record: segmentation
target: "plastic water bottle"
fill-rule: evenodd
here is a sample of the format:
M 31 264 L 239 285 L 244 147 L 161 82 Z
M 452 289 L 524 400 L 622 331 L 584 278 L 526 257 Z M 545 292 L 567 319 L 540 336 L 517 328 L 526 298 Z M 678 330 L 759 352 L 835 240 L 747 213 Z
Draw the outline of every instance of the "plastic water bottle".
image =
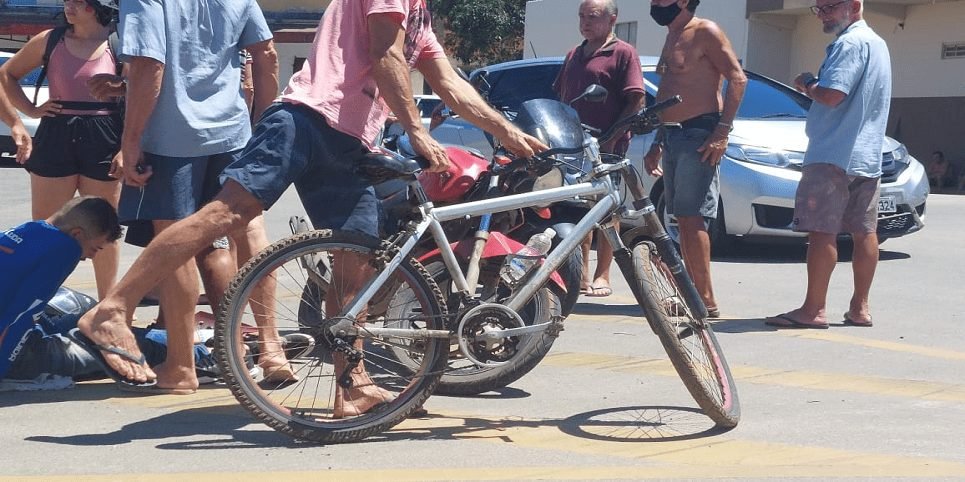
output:
M 547 228 L 544 232 L 533 235 L 521 249 L 514 254 L 507 257 L 506 262 L 501 270 L 501 276 L 506 283 L 513 285 L 523 278 L 551 248 L 553 239 L 556 235 L 556 231 L 551 228 Z

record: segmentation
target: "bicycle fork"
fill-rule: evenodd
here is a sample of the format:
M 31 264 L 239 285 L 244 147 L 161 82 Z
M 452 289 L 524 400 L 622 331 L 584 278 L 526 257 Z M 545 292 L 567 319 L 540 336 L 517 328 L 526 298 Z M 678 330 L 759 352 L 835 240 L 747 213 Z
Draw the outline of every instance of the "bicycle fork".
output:
M 690 277 L 672 240 L 663 228 L 652 203 L 647 197 L 634 203 L 635 208 L 643 212 L 644 225 L 644 232 L 650 240 L 654 243 L 663 262 L 671 272 L 680 294 L 696 319 L 706 320 L 708 316 L 707 309 Z M 645 307 L 644 297 L 634 268 L 631 249 L 627 247 L 611 223 L 608 223 L 603 229 L 608 241 L 613 248 L 614 259 L 628 283 L 632 292 L 640 305 Z

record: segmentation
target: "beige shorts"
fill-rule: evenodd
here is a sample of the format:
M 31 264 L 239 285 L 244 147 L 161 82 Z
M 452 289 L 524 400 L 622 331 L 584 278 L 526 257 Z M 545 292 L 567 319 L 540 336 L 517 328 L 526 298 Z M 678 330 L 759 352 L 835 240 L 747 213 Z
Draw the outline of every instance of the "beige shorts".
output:
M 796 192 L 793 229 L 800 232 L 817 232 L 833 234 L 846 233 L 868 234 L 876 232 L 877 224 L 880 178 L 849 177 L 844 170 L 831 164 L 820 163 L 804 166 L 802 178 Z

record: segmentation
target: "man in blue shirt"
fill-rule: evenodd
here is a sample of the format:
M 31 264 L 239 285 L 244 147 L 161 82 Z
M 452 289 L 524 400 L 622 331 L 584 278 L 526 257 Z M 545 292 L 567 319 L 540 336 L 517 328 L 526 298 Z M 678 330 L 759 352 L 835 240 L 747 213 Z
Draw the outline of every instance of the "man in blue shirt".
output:
M 837 39 L 827 47 L 827 55 L 817 77 L 810 73 L 803 73 L 795 79 L 795 87 L 813 100 L 807 119 L 806 129 L 810 142 L 805 154 L 803 172 L 796 196 L 794 222 L 795 230 L 809 233 L 807 293 L 801 308 L 765 320 L 768 325 L 791 328 L 827 328 L 826 299 L 831 275 L 837 261 L 836 235 L 843 232 L 850 233 L 854 243 L 853 263 L 854 289 L 849 308 L 843 315 L 845 325 L 870 327 L 872 323 L 869 305 L 869 293 L 878 259 L 877 216 L 883 145 L 891 98 L 891 64 L 887 45 L 862 19 L 863 0 L 819 0 L 812 10 L 821 20 L 825 33 L 835 34 Z
M 258 118 L 278 94 L 277 59 L 270 31 L 256 0 L 196 2 L 189 0 L 129 0 L 120 4 L 121 58 L 129 63 L 126 116 L 122 144 L 123 165 L 117 171 L 125 182 L 118 210 L 122 221 L 137 232 L 158 233 L 197 211 L 220 190 L 219 176 L 224 167 L 236 160 L 251 135 L 250 117 Z M 198 386 L 191 353 L 195 304 L 199 294 L 198 275 L 194 262 L 187 262 L 159 284 L 161 306 L 170 339 L 168 361 L 157 368 L 157 387 L 191 394 Z M 255 97 L 251 114 L 241 94 L 241 49 L 251 53 Z M 268 380 L 293 376 L 287 361 L 275 358 L 272 366 L 263 366 Z M 275 329 L 262 330 L 264 350 L 278 351 L 269 344 L 281 345 Z M 258 251 L 264 246 L 249 246 L 244 231 L 230 234 L 244 251 Z M 222 291 L 233 273 L 220 273 L 224 278 L 218 291 Z M 257 318 L 268 328 L 273 328 L 268 317 Z M 256 221 L 248 229 L 264 229 Z M 222 294 L 208 290 L 213 300 Z
M 21 350 L 27 334 L 35 325 L 35 318 L 82 259 L 90 258 L 105 245 L 118 239 L 121 233 L 115 210 L 106 200 L 89 195 L 71 199 L 56 213 L 46 220 L 29 222 L 0 233 L 0 334 L 0 379 L 4 375 Z

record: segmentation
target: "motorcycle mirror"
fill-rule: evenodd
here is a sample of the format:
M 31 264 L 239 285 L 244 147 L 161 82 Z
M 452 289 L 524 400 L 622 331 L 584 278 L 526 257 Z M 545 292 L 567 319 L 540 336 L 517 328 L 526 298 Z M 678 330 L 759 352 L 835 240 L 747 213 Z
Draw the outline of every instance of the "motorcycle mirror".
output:
M 593 84 L 588 86 L 584 92 L 568 103 L 571 105 L 582 99 L 584 99 L 589 102 L 599 103 L 605 101 L 608 94 L 607 89 L 600 85 L 596 84 Z

